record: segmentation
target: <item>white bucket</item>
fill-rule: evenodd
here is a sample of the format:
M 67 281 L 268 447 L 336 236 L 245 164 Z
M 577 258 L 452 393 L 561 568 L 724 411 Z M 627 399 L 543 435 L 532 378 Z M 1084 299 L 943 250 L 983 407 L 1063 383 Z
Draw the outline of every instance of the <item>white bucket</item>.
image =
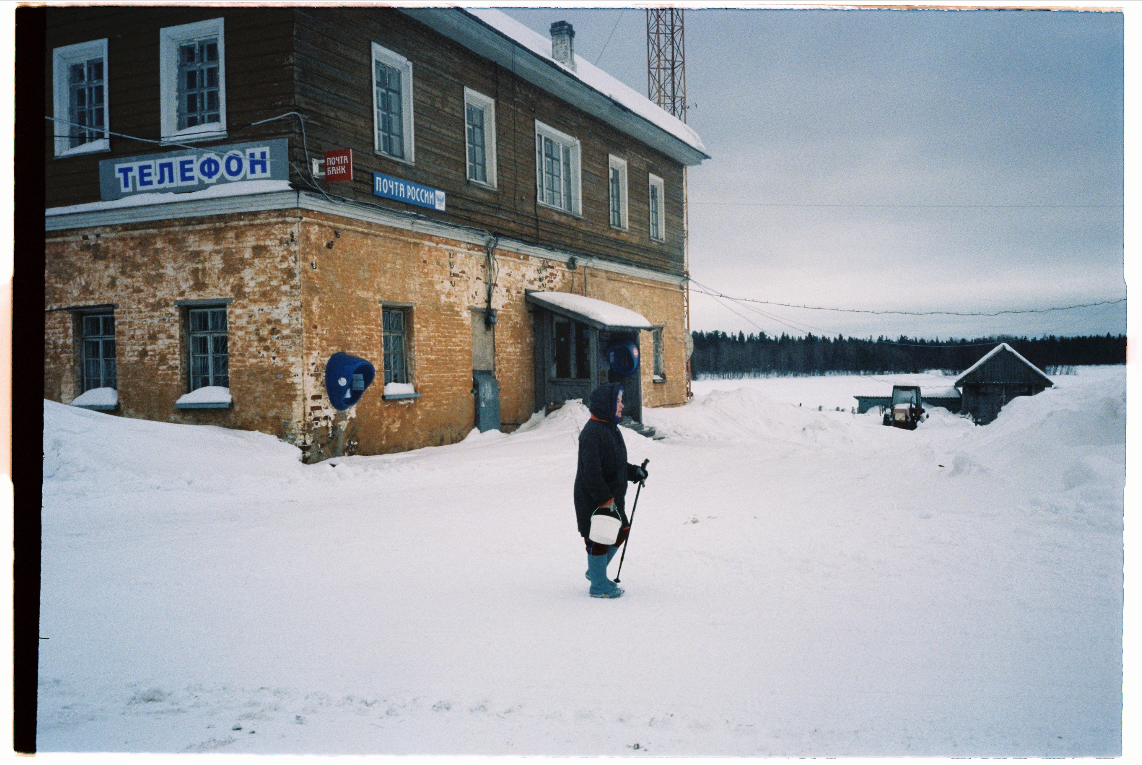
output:
M 597 511 L 592 515 L 589 538 L 593 542 L 605 545 L 614 545 L 616 541 L 621 528 L 621 521 L 618 517 Z

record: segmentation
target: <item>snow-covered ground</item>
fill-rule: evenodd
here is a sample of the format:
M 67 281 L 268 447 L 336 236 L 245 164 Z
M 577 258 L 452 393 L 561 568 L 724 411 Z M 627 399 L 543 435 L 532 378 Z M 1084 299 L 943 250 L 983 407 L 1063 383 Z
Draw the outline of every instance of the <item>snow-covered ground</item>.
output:
M 577 432 L 588 414 L 576 403 L 509 434 L 474 434 L 460 444 L 388 456 L 343 458 L 305 467 L 294 448 L 259 434 L 131 420 L 45 402 L 39 751 L 108 751 L 661 756 L 807 755 L 1102 756 L 1121 753 L 1123 490 L 1125 475 L 1125 366 L 1055 378 L 1058 387 L 1008 404 L 995 423 L 982 428 L 937 409 L 914 433 L 880 426 L 879 414 L 851 415 L 854 393 L 876 395 L 914 376 L 797 378 L 698 382 L 693 403 L 644 413 L 661 441 L 625 431 L 631 461 L 651 460 L 621 578 L 628 594 L 616 601 L 590 599 L 571 501 Z

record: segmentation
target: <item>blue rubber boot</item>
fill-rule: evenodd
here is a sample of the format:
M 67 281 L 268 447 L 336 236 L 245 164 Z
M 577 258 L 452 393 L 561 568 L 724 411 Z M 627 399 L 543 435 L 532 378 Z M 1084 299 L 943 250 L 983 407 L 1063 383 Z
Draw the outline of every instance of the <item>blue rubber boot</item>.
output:
M 608 561 L 613 555 L 613 547 L 611 554 L 597 555 L 588 555 L 588 569 L 587 573 L 591 583 L 589 592 L 591 597 L 602 598 L 617 598 L 623 594 L 623 590 L 608 579 L 606 570 Z
M 611 562 L 618 551 L 618 546 L 611 546 L 605 556 L 608 564 Z M 585 574 L 585 578 L 590 579 L 590 574 L 589 569 Z

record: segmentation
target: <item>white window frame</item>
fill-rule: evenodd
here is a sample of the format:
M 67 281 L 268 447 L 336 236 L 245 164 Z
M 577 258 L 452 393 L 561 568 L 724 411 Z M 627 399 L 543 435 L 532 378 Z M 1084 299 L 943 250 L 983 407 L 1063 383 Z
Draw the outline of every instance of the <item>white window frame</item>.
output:
M 665 207 L 664 180 L 653 174 L 649 174 L 648 195 L 648 228 L 651 240 L 662 242 L 666 240 L 665 219 Z M 658 189 L 658 206 L 657 215 L 651 203 L 651 189 Z M 654 236 L 655 224 L 660 235 Z
M 104 38 L 53 49 L 53 109 L 54 113 L 55 157 L 62 157 L 110 150 L 108 130 L 110 122 L 109 108 L 108 65 L 108 40 Z M 68 66 L 73 63 L 90 60 L 94 58 L 103 58 L 103 85 L 104 137 L 70 148 L 70 90 L 68 78 Z
M 536 136 L 536 163 L 537 201 L 540 206 L 581 217 L 581 146 L 579 140 L 537 120 L 535 124 Z M 540 140 L 544 138 L 548 139 L 570 150 L 570 187 L 571 197 L 569 206 L 559 206 L 547 203 L 544 197 L 544 165 Z
M 409 164 L 414 164 L 415 154 L 413 107 L 413 75 L 411 62 L 406 58 L 372 41 L 371 45 L 370 74 L 372 102 L 374 149 L 376 154 Z M 378 134 L 379 129 L 377 96 L 376 65 L 378 61 L 399 71 L 401 79 L 402 133 L 402 146 L 403 156 L 398 156 L 384 152 Z
M 219 138 L 227 135 L 224 17 L 160 29 L 160 117 L 162 140 L 170 142 L 181 142 Z M 178 129 L 178 105 L 179 46 L 183 43 L 216 36 L 218 48 L 218 76 L 219 122 Z
M 608 173 L 607 177 L 609 202 L 608 207 L 608 219 L 611 227 L 625 231 L 629 229 L 628 207 L 629 189 L 628 182 L 627 161 L 613 155 L 608 155 Z M 619 190 L 618 209 L 620 221 L 617 227 L 612 217 L 612 208 L 615 202 L 613 195 L 614 190 L 611 181 L 611 176 L 617 170 L 619 174 Z
M 471 182 L 497 189 L 496 149 L 495 100 L 471 89 L 464 87 L 464 111 L 463 120 L 465 140 L 465 166 L 467 179 Z M 468 155 L 471 150 L 468 134 L 467 115 L 469 106 L 474 107 L 483 111 L 485 154 L 486 181 L 481 181 L 472 177 L 468 159 Z

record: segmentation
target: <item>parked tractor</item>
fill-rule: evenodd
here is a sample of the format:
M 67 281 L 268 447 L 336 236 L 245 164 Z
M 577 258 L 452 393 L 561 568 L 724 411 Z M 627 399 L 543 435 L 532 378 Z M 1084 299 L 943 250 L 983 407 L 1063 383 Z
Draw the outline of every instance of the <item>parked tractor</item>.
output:
M 920 387 L 912 386 L 894 385 L 892 391 L 891 406 L 884 411 L 883 420 L 883 425 L 897 427 L 910 430 L 915 429 L 922 418 L 925 411 L 923 407 Z

